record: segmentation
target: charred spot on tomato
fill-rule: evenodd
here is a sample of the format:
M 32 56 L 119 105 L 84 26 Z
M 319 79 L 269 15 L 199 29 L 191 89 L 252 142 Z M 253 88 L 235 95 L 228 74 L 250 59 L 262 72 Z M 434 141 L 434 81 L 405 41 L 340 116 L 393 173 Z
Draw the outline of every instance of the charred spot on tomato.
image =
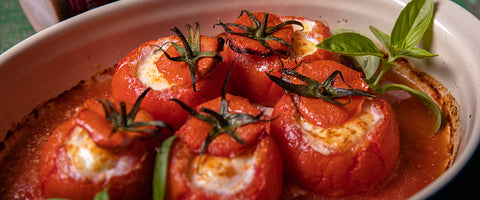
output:
M 224 23 L 219 19 L 219 24 L 215 24 L 223 27 L 226 33 L 227 42 L 232 50 L 238 53 L 242 53 L 255 54 L 264 57 L 268 57 L 275 55 L 279 57 L 282 55 L 288 55 L 290 50 L 297 54 L 291 45 L 292 41 L 293 29 L 291 25 L 296 25 L 303 28 L 303 24 L 294 20 L 290 20 L 282 22 L 279 17 L 273 14 L 263 13 L 263 18 L 261 13 L 252 13 L 247 10 L 243 10 L 235 23 Z
M 218 52 L 222 52 L 224 50 L 225 38 L 223 37 L 217 37 L 217 39 L 219 46 L 217 50 Z

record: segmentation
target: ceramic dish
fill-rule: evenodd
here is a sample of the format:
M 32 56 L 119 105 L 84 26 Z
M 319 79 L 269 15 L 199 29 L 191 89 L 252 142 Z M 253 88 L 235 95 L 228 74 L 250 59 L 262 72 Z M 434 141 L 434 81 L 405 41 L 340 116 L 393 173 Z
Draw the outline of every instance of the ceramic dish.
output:
M 398 14 L 405 4 L 407 0 L 396 0 L 392 1 L 378 0 L 361 1 L 355 0 L 323 0 L 315 1 L 305 0 L 287 1 L 283 0 L 203 1 L 186 0 L 168 1 L 148 1 L 122 0 L 77 16 L 50 27 L 32 36 L 0 55 L 0 141 L 4 140 L 7 130 L 29 113 L 38 105 L 54 97 L 84 80 L 107 68 L 114 66 L 123 56 L 142 43 L 169 34 L 172 26 L 181 26 L 197 21 L 201 24 L 216 24 L 220 15 L 223 21 L 233 21 L 242 9 L 271 12 L 280 15 L 296 15 L 327 21 L 331 29 L 340 28 L 350 28 L 369 35 L 368 25 L 372 25 L 386 32 L 390 31 Z M 455 138 L 455 160 L 445 173 L 411 198 L 416 199 L 423 199 L 437 192 L 456 176 L 465 165 L 475 150 L 480 140 L 480 124 L 476 123 L 480 115 L 480 58 L 477 51 L 480 47 L 480 21 L 457 5 L 449 1 L 435 1 L 436 9 L 432 32 L 428 40 L 422 41 L 426 48 L 441 56 L 423 61 L 412 60 L 420 70 L 428 73 L 444 84 L 456 99 L 459 105 L 460 119 L 459 130 Z M 223 30 L 204 25 L 201 32 L 206 35 L 215 35 Z

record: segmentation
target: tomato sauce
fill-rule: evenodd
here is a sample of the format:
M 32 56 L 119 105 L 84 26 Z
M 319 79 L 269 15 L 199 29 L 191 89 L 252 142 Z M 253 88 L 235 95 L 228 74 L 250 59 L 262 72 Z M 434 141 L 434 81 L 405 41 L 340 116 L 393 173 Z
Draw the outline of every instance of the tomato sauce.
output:
M 70 91 L 65 92 L 56 98 L 35 109 L 25 120 L 23 124 L 18 125 L 14 130 L 7 133 L 7 137 L 4 142 L 0 143 L 0 199 L 38 199 L 39 191 L 37 187 L 38 179 L 38 165 L 41 152 L 49 136 L 55 129 L 59 125 L 67 121 L 73 116 L 76 107 L 81 106 L 88 98 L 105 98 L 109 97 L 111 88 L 111 78 L 115 69 L 112 68 L 88 81 L 81 83 Z
M 76 107 L 81 105 L 86 100 L 90 98 L 106 98 L 110 96 L 111 90 L 111 79 L 114 72 L 113 67 L 89 81 L 83 83 L 36 109 L 28 116 L 25 121 L 7 134 L 6 140 L 0 143 L 0 199 L 37 199 L 39 194 L 37 183 L 38 164 L 41 151 L 50 134 L 59 125 L 67 121 L 73 114 Z M 448 167 L 453 158 L 453 146 L 452 131 L 449 127 L 443 128 L 437 133 L 433 133 L 435 117 L 425 105 L 405 92 L 395 91 L 383 95 L 382 97 L 389 101 L 396 113 L 399 122 L 401 149 L 397 168 L 382 188 L 374 194 L 362 194 L 349 197 L 344 197 L 336 199 L 404 199 L 414 194 L 440 176 Z M 287 180 L 284 184 L 284 199 L 290 199 L 296 197 L 323 199 L 328 199 L 327 197 L 315 196 L 299 188 L 293 183 Z M 414 88 L 416 84 L 403 75 L 391 70 L 385 77 L 385 81 L 405 84 Z M 450 122 L 445 126 L 452 126 Z

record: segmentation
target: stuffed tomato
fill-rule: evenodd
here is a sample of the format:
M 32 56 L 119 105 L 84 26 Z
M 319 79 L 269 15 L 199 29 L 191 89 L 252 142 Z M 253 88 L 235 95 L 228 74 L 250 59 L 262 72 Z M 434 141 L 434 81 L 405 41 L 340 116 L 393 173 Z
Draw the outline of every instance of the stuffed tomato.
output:
M 190 106 L 196 106 L 204 102 L 220 96 L 222 82 L 225 77 L 226 71 L 222 64 L 219 52 L 223 47 L 223 40 L 205 36 L 200 36 L 198 23 L 194 35 L 192 27 L 188 26 L 189 32 L 188 41 L 177 28 L 173 29 L 179 36 L 168 36 L 147 42 L 135 49 L 119 62 L 116 73 L 114 74 L 112 82 L 112 96 L 122 101 L 133 102 L 145 88 L 149 87 L 153 89 L 145 98 L 141 107 L 151 113 L 155 119 L 165 121 L 177 129 L 184 123 L 189 114 L 169 99 L 175 98 L 179 99 Z
M 299 62 L 304 61 L 329 60 L 340 61 L 340 54 L 330 52 L 316 47 L 316 45 L 320 43 L 327 38 L 332 34 L 329 27 L 324 23 L 320 21 L 316 20 L 312 20 L 308 18 L 304 17 L 292 16 L 282 16 L 280 18 L 282 22 L 291 21 L 295 21 L 299 22 L 304 26 L 293 26 L 294 30 L 293 35 L 292 48 L 290 54 L 290 59 L 295 59 Z
M 161 121 L 152 121 L 153 117 L 144 110 L 138 110 L 139 102 L 134 106 L 107 100 L 96 100 L 90 99 L 85 102 L 83 106 L 79 108 L 71 120 L 58 127 L 49 138 L 42 151 L 39 166 L 39 186 L 42 199 L 43 198 L 93 199 L 97 193 L 106 190 L 112 199 L 143 199 L 149 197 L 156 151 L 155 148 L 159 146 L 159 142 L 154 136 L 158 138 L 166 138 L 172 132 L 159 127 L 169 127 Z M 129 113 L 124 112 L 131 109 Z
M 284 94 L 284 90 L 279 87 L 271 81 L 265 74 L 265 72 L 271 72 L 276 73 L 279 69 L 290 66 L 290 63 L 298 63 L 304 60 L 309 61 L 321 59 L 326 59 L 339 60 L 339 55 L 316 48 L 316 45 L 331 35 L 329 28 L 321 22 L 299 17 L 280 17 L 276 15 L 267 13 L 251 13 L 247 11 L 243 11 L 241 16 L 233 23 L 220 23 L 225 29 L 226 46 L 222 55 L 227 63 L 235 62 L 232 72 L 231 90 L 233 94 L 239 95 L 250 99 L 254 103 L 269 107 L 273 107 L 280 98 Z M 242 26 L 250 27 L 251 30 L 241 29 Z
M 183 127 L 175 133 L 180 138 L 174 144 L 170 152 L 169 171 L 167 186 L 167 199 L 278 199 L 282 193 L 283 179 L 283 165 L 280 153 L 273 139 L 265 130 L 267 122 L 260 119 L 262 113 L 249 103 L 248 99 L 227 94 L 224 106 L 228 104 L 228 113 L 218 111 L 222 100 L 218 98 L 200 105 L 195 113 L 195 117 L 191 117 Z M 229 123 L 222 123 L 216 124 L 212 118 L 206 122 L 199 119 L 203 115 L 213 117 L 210 111 L 216 111 Z M 209 114 L 203 113 L 206 109 L 210 110 Z
M 282 80 L 289 80 L 283 85 L 298 83 L 297 87 L 303 84 L 299 79 L 310 84 L 315 80 L 322 83 L 317 89 L 322 94 L 321 98 L 315 98 L 301 92 L 295 93 L 295 89 L 290 86 L 288 94 L 284 95 L 274 108 L 272 116 L 279 116 L 276 120 L 272 121 L 270 127 L 271 134 L 279 146 L 284 161 L 286 174 L 304 188 L 316 194 L 328 196 L 340 196 L 377 191 L 392 173 L 396 166 L 399 154 L 399 133 L 396 117 L 388 102 L 367 93 L 368 87 L 363 81 L 361 74 L 336 62 L 327 60 L 307 62 L 296 68 L 296 72 L 290 72 L 295 78 L 284 76 Z M 337 95 L 345 91 L 346 95 L 328 96 L 326 91 L 330 91 L 333 89 Z M 271 79 L 277 81 L 281 79 Z

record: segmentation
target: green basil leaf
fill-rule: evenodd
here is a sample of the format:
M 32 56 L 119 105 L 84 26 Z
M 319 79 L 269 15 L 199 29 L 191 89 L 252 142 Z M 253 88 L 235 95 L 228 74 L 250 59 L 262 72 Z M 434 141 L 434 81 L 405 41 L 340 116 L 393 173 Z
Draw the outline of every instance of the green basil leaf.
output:
M 341 33 L 333 35 L 324 40 L 319 44 L 317 44 L 317 47 L 331 52 L 337 53 L 348 56 L 356 56 L 371 55 L 381 57 L 384 55 L 379 51 L 374 42 L 367 37 L 357 33 L 345 32 L 346 33 Z
M 437 54 L 433 54 L 423 49 L 412 47 L 414 48 L 405 49 L 401 49 L 397 50 L 397 56 L 411 57 L 415 58 L 419 58 L 423 59 L 424 58 L 428 58 L 438 56 Z
M 434 7 L 433 0 L 411 0 L 401 12 L 395 23 L 394 27 L 391 34 L 391 44 L 399 48 L 405 49 L 414 47 L 420 40 L 423 36 L 431 21 L 433 17 L 433 9 Z
M 411 88 L 405 85 L 397 84 L 386 84 L 381 88 L 376 91 L 380 94 L 382 94 L 389 91 L 398 90 L 402 90 L 406 91 L 416 98 L 422 102 L 433 111 L 437 118 L 437 120 L 435 126 L 435 132 L 436 132 L 441 128 L 442 120 L 443 113 L 441 109 L 436 103 L 436 102 L 423 92 L 422 91 Z
M 165 195 L 166 185 L 168 170 L 168 165 L 169 155 L 172 143 L 176 138 L 177 136 L 173 135 L 166 139 L 162 144 L 159 153 L 157 154 L 155 163 L 154 167 L 153 184 L 152 183 L 153 191 L 153 199 L 156 200 L 163 200 Z
M 369 80 L 373 77 L 377 70 L 379 66 L 380 62 L 381 59 L 379 57 L 370 55 L 363 55 L 365 56 L 360 56 L 348 57 L 350 58 L 353 65 L 364 72 L 366 81 L 368 84 L 368 80 Z M 337 34 L 346 33 L 359 33 L 354 30 L 350 29 L 344 29 L 341 28 L 332 30 L 333 35 Z
M 108 187 L 106 188 L 102 191 L 99 192 L 95 195 L 94 200 L 109 200 Z
M 385 46 L 389 46 L 390 45 L 390 41 L 391 39 L 389 35 L 384 33 L 378 29 L 372 26 L 369 26 L 370 31 L 374 34 L 377 39 Z
M 366 55 L 364 56 L 356 56 L 351 58 L 352 61 L 354 65 L 360 68 L 361 68 L 365 75 L 366 82 L 368 83 L 369 81 L 375 74 L 380 65 L 380 61 L 381 61 L 380 57 L 370 55 Z
M 392 46 L 393 45 L 389 45 L 385 47 L 387 49 L 388 53 L 388 62 L 389 62 L 393 63 L 398 56 L 399 52 L 402 49 Z

